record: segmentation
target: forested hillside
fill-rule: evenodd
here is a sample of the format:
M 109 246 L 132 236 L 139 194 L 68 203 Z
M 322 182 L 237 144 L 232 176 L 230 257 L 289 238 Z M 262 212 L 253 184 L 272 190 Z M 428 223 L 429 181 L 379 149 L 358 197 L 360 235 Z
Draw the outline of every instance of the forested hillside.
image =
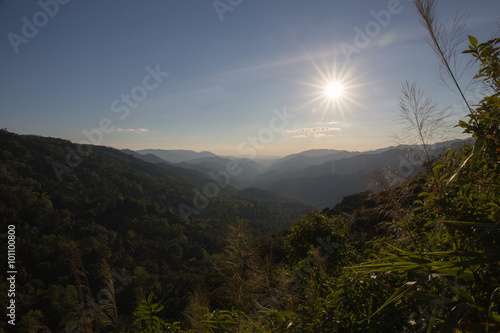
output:
M 93 146 L 90 155 L 67 159 L 69 151 L 84 151 L 76 145 L 64 140 L 12 134 L 2 129 L 0 133 L 1 156 L 0 161 L 0 213 L 3 231 L 10 225 L 15 226 L 18 275 L 16 280 L 17 326 L 25 330 L 35 324 L 57 332 L 72 323 L 80 323 L 88 309 L 99 305 L 98 293 L 113 282 L 119 316 L 115 320 L 126 327 L 142 293 L 153 292 L 167 304 L 163 314 L 166 318 L 178 319 L 186 305 L 195 283 L 215 278 L 216 272 L 211 269 L 211 255 L 221 250 L 221 241 L 229 225 L 240 218 L 250 226 L 254 236 L 260 239 L 290 226 L 293 219 L 310 210 L 309 206 L 281 197 L 272 197 L 265 201 L 248 195 L 241 195 L 229 186 L 220 189 L 220 194 L 186 222 L 179 209 L 181 203 L 192 205 L 194 193 L 192 188 L 201 188 L 211 180 L 193 171 L 170 166 L 149 164 L 111 148 Z M 2 271 L 2 291 L 9 285 Z M 5 306 L 1 316 L 6 317 Z M 2 293 L 2 298 L 6 299 L 7 293 Z M 88 324 L 96 329 L 97 324 Z

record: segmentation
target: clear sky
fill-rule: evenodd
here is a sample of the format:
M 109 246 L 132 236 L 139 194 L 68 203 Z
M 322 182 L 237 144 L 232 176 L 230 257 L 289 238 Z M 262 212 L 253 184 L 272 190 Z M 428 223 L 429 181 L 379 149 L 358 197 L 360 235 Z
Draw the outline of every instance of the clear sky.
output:
M 221 0 L 217 2 L 196 0 L 57 0 L 26 1 L 0 0 L 0 126 L 13 132 L 64 138 L 76 142 L 93 142 L 119 148 L 142 149 L 149 148 L 207 150 L 224 155 L 249 155 L 252 150 L 264 155 L 282 155 L 318 148 L 343 149 L 364 151 L 393 145 L 394 115 L 403 80 L 416 80 L 427 94 L 438 100 L 443 108 L 453 106 L 458 114 L 464 115 L 457 95 L 439 84 L 435 59 L 425 41 L 425 33 L 409 0 L 316 0 Z M 500 0 L 438 0 L 441 18 L 452 18 L 458 10 L 470 13 L 468 31 L 483 42 L 499 30 Z M 344 89 L 340 96 L 327 96 L 325 88 L 332 81 L 340 81 Z M 472 72 L 463 76 L 463 84 L 468 85 Z M 346 57 L 348 48 L 356 50 Z

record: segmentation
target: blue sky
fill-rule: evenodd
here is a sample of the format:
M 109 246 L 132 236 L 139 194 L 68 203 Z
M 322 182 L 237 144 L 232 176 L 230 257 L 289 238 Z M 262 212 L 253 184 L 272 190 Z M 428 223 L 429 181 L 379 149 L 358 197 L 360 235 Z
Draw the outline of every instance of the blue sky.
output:
M 283 155 L 317 148 L 369 150 L 396 144 L 390 134 L 395 128 L 395 112 L 402 80 L 416 80 L 427 94 L 438 100 L 442 108 L 453 106 L 458 116 L 464 114 L 457 95 L 439 84 L 435 59 L 425 41 L 425 33 L 410 2 L 406 0 L 343 1 L 269 0 L 219 0 L 219 14 L 211 1 L 180 0 L 116 1 L 47 0 L 31 1 L 2 0 L 0 4 L 0 126 L 17 133 L 58 137 L 77 142 L 91 141 L 83 133 L 91 133 L 96 143 L 120 148 L 141 149 L 150 148 L 207 150 L 224 155 L 245 155 L 252 149 L 263 155 Z M 458 10 L 470 13 L 468 31 L 480 40 L 486 40 L 499 30 L 500 1 L 494 0 L 440 0 L 438 6 L 442 18 L 452 18 Z M 335 101 L 323 95 L 327 83 L 335 78 L 344 82 L 344 95 Z M 372 35 L 347 60 L 340 45 L 356 47 L 357 28 Z M 372 12 L 393 11 L 389 20 L 377 22 Z M 463 85 L 469 84 L 470 73 L 463 76 Z M 276 115 L 285 113 L 290 115 L 283 120 Z

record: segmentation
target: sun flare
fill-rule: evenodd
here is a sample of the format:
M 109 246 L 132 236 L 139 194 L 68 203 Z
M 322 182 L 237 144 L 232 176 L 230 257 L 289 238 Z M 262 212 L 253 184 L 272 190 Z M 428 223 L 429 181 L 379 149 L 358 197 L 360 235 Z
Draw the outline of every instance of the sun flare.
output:
M 350 113 L 354 109 L 362 110 L 368 108 L 362 103 L 363 97 L 360 93 L 360 89 L 371 83 L 363 81 L 363 75 L 355 75 L 355 65 L 349 64 L 345 62 L 341 64 L 334 57 L 321 57 L 317 60 L 310 57 L 309 58 L 313 71 L 307 74 L 309 81 L 298 81 L 308 88 L 305 96 L 305 102 L 298 109 L 311 108 L 313 112 L 320 112 L 322 120 L 337 121 L 338 116 L 345 118 L 345 113 Z
M 343 91 L 343 87 L 341 83 L 337 82 L 330 82 L 325 88 L 325 92 L 328 98 L 337 99 L 342 97 Z

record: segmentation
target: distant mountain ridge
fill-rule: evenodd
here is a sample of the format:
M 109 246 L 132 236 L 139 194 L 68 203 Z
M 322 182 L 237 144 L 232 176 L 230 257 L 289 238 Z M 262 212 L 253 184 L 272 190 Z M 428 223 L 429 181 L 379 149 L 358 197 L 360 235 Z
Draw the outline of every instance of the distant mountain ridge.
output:
M 359 154 L 359 152 L 351 152 L 343 150 L 309 150 L 304 152 L 283 157 L 271 165 L 266 168 L 268 171 L 276 169 L 299 169 L 304 168 L 309 166 L 318 165 L 326 162 L 345 158 Z
M 408 145 L 402 145 L 382 148 L 371 151 L 362 152 L 330 149 L 313 149 L 279 158 L 265 165 L 254 160 L 244 158 L 221 156 L 208 152 L 197 152 L 186 150 L 157 150 L 147 149 L 134 152 L 123 151 L 149 162 L 156 163 L 169 162 L 179 167 L 198 171 L 208 176 L 223 170 L 229 162 L 234 161 L 240 165 L 242 172 L 231 179 L 231 185 L 240 189 L 253 188 L 252 193 L 257 193 L 256 189 L 270 191 L 297 198 L 318 207 L 330 206 L 336 204 L 345 196 L 370 189 L 377 190 L 370 185 L 375 171 L 382 170 L 403 174 L 405 177 L 414 175 L 423 170 L 419 160 L 422 156 L 421 147 Z M 434 156 L 449 148 L 455 148 L 464 144 L 465 140 L 452 140 L 445 142 L 437 143 L 428 147 Z M 159 159 L 155 159 L 151 154 L 156 155 Z
M 126 154 L 131 155 L 137 158 L 147 162 L 156 164 L 163 163 L 170 163 L 165 160 L 161 158 L 154 154 L 150 153 L 142 154 L 132 150 L 128 149 L 122 149 L 121 151 Z
M 135 151 L 142 155 L 152 154 L 168 162 L 173 163 L 179 163 L 199 158 L 208 157 L 218 157 L 217 155 L 207 151 L 200 152 L 196 152 L 191 150 L 174 150 L 152 149 L 144 149 L 140 150 Z

